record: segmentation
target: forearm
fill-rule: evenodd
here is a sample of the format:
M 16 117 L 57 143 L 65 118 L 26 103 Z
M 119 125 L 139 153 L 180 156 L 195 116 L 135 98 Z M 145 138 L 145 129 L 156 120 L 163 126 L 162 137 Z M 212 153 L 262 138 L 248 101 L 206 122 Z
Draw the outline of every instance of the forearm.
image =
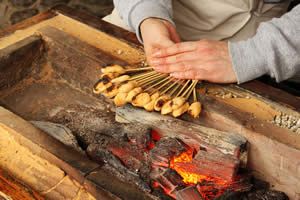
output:
M 116 8 L 118 11 L 119 15 L 123 20 L 131 31 L 136 32 L 139 39 L 141 42 L 141 37 L 139 31 L 139 27 L 142 21 L 150 17 L 154 17 L 164 19 L 169 21 L 174 24 L 172 21 L 172 4 L 171 0 L 132 0 L 128 1 L 122 0 L 114 0 L 114 4 Z
M 293 77 L 295 74 L 300 72 L 300 61 L 299 57 L 300 53 L 300 4 L 290 12 L 279 18 L 261 24 L 258 29 L 256 35 L 246 41 L 242 41 L 234 43 L 229 42 L 229 48 L 235 72 L 239 83 L 242 83 L 256 78 L 264 74 L 268 74 L 276 79 L 277 82 Z

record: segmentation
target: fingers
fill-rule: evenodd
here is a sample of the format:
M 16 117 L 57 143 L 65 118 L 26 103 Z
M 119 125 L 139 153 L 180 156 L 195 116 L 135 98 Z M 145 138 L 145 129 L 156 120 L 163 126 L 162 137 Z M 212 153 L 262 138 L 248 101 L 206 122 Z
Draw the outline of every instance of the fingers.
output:
M 193 51 L 197 49 L 197 43 L 195 42 L 184 42 L 180 43 L 177 43 L 167 48 L 162 49 L 156 52 L 152 55 L 152 57 L 157 58 L 162 57 L 169 56 L 173 55 L 190 51 Z
M 192 51 L 192 52 L 179 53 L 179 54 L 171 56 L 158 58 L 155 58 L 151 60 L 151 64 L 154 65 L 161 65 L 172 64 L 182 62 L 196 60 L 200 59 L 199 58 L 199 56 L 197 52 L 196 51 Z
M 198 71 L 193 70 L 178 72 L 174 72 L 170 74 L 173 77 L 179 79 L 184 79 L 201 80 L 207 80 L 206 78 L 208 74 L 206 70 L 200 69 L 196 70 Z
M 192 67 L 191 65 L 186 62 L 179 62 L 181 63 L 177 63 L 169 65 L 161 65 L 155 66 L 153 67 L 155 71 L 162 73 L 166 73 L 179 72 L 190 70 Z

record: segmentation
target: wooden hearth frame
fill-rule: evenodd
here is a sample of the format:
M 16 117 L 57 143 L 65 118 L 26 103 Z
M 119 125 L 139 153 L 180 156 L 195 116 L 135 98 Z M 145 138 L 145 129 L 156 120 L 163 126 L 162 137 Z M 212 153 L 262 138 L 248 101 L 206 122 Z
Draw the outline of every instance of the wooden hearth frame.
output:
M 58 194 L 63 195 L 63 187 L 71 187 L 70 191 L 82 192 L 82 195 L 87 195 L 91 199 L 120 199 L 115 195 L 109 193 L 99 182 L 99 176 L 105 176 L 98 164 L 90 161 L 84 156 L 78 155 L 72 150 L 66 147 L 43 132 L 37 129 L 21 118 L 1 107 L 0 112 L 0 156 L 3 152 L 0 161 L 10 160 L 12 156 L 21 162 L 26 163 L 25 156 L 32 158 L 33 168 L 39 169 L 40 176 L 50 177 L 54 175 L 53 182 L 46 183 L 40 182 L 42 190 L 38 190 L 37 184 L 39 177 L 31 178 L 22 174 L 22 168 L 16 168 L 16 162 L 5 161 L 6 170 L 38 192 L 45 193 L 44 197 L 52 199 Z M 203 112 L 200 118 L 195 120 L 185 117 L 184 119 L 198 124 L 243 136 L 250 142 L 248 166 L 257 176 L 266 180 L 277 189 L 283 191 L 292 199 L 298 200 L 300 196 L 300 136 L 286 129 L 278 127 L 266 121 L 263 117 L 259 117 L 252 113 L 246 112 L 241 110 L 210 96 L 201 95 L 200 100 L 203 105 Z M 0 32 L 0 51 L 12 46 L 17 42 L 34 35 L 43 36 L 39 31 L 42 27 L 51 26 L 65 32 L 86 43 L 130 64 L 141 62 L 144 58 L 142 49 L 134 34 L 96 18 L 79 12 L 63 6 L 59 6 Z M 211 84 L 210 87 L 216 90 L 233 91 L 243 96 L 247 95 L 266 105 L 268 111 L 281 112 L 300 117 L 300 100 L 296 97 L 257 81 L 254 81 L 240 86 L 232 85 L 223 86 Z M 131 188 L 126 188 L 129 192 L 133 192 L 142 199 L 144 195 Z M 11 145 L 11 152 L 6 153 L 5 144 Z M 117 54 L 118 50 L 122 50 L 125 54 Z M 61 182 L 60 187 L 54 186 Z M 18 153 L 12 155 L 13 151 Z M 39 166 L 41 162 L 45 164 Z

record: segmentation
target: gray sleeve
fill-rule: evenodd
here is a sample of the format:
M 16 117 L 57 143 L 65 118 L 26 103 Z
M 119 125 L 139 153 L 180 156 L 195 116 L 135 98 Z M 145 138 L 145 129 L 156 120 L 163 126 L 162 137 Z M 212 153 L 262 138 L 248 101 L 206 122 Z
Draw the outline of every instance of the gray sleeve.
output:
M 293 9 L 293 10 L 279 18 L 273 19 L 260 25 L 255 36 L 245 41 L 235 42 L 237 43 L 229 42 L 228 45 L 234 68 L 239 84 L 256 78 L 262 75 L 267 74 L 276 79 L 277 82 L 290 78 L 300 72 L 300 5 L 299 5 Z
M 116 9 L 117 9 L 118 13 L 121 18 L 125 23 L 129 29 L 137 34 L 139 40 L 141 41 L 141 37 L 139 31 L 139 27 L 141 22 L 145 19 L 150 17 L 154 17 L 164 19 L 169 21 L 174 24 L 172 20 L 172 1 L 170 0 L 114 0 L 114 4 Z

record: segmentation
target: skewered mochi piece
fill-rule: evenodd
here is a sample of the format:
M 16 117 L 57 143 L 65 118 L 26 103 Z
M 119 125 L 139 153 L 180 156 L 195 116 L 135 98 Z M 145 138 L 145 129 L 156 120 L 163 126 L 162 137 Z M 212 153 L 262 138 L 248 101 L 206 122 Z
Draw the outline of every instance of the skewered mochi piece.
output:
M 172 109 L 175 110 L 182 106 L 186 101 L 187 100 L 183 97 L 175 97 L 172 101 L 171 106 L 172 104 Z
M 150 112 L 152 112 L 154 110 L 154 106 L 156 101 L 159 97 L 159 92 L 157 92 L 152 95 L 151 96 L 151 101 L 147 104 L 144 106 L 144 109 Z
M 105 79 L 101 79 L 94 85 L 93 90 L 94 93 L 99 94 L 103 92 L 108 88 L 112 86 L 112 85 L 111 81 L 110 83 L 108 79 L 104 78 Z
M 154 108 L 156 111 L 161 111 L 162 106 L 168 101 L 172 99 L 171 98 L 169 95 L 164 95 L 160 97 L 155 101 Z
M 187 111 L 188 111 L 189 107 L 189 103 L 187 102 L 179 108 L 175 110 L 173 110 L 172 115 L 175 117 L 179 117 L 180 116 Z
M 132 102 L 133 97 L 142 92 L 142 88 L 140 87 L 136 87 L 138 88 L 135 88 L 128 93 L 127 98 L 126 97 L 127 102 Z
M 151 100 L 151 98 L 149 94 L 144 92 L 142 93 L 141 93 L 137 95 L 132 98 L 132 103 L 131 101 L 132 105 L 133 105 L 137 107 L 144 107 L 144 105 L 148 104 Z
M 118 73 L 105 73 L 101 75 L 101 79 L 106 79 L 110 81 L 118 77 L 119 77 L 120 74 Z
M 126 71 L 124 68 L 119 65 L 112 65 L 110 66 L 102 67 L 101 69 L 102 73 L 115 73 L 124 74 Z
M 131 81 L 128 80 L 124 81 L 118 84 L 118 88 L 119 92 L 125 92 L 127 93 L 134 89 L 136 87 L 136 83 L 135 81 Z
M 114 101 L 115 105 L 119 106 L 123 106 L 127 103 L 126 98 L 128 94 L 129 93 L 124 92 L 120 92 L 115 96 Z
M 188 110 L 189 115 L 193 117 L 194 118 L 200 117 L 199 116 L 199 115 L 201 111 L 201 103 L 199 102 L 195 102 L 191 104 Z
M 107 88 L 105 91 L 104 95 L 107 97 L 111 98 L 115 97 L 118 93 L 118 90 L 115 84 L 112 84 L 112 86 Z
M 163 105 L 161 109 L 161 113 L 162 115 L 166 115 L 172 112 L 173 111 L 172 106 L 172 100 L 167 101 L 164 105 Z
M 126 81 L 130 79 L 130 76 L 128 75 L 122 75 L 122 76 L 114 78 L 111 82 L 114 83 L 118 84 L 119 83 Z

